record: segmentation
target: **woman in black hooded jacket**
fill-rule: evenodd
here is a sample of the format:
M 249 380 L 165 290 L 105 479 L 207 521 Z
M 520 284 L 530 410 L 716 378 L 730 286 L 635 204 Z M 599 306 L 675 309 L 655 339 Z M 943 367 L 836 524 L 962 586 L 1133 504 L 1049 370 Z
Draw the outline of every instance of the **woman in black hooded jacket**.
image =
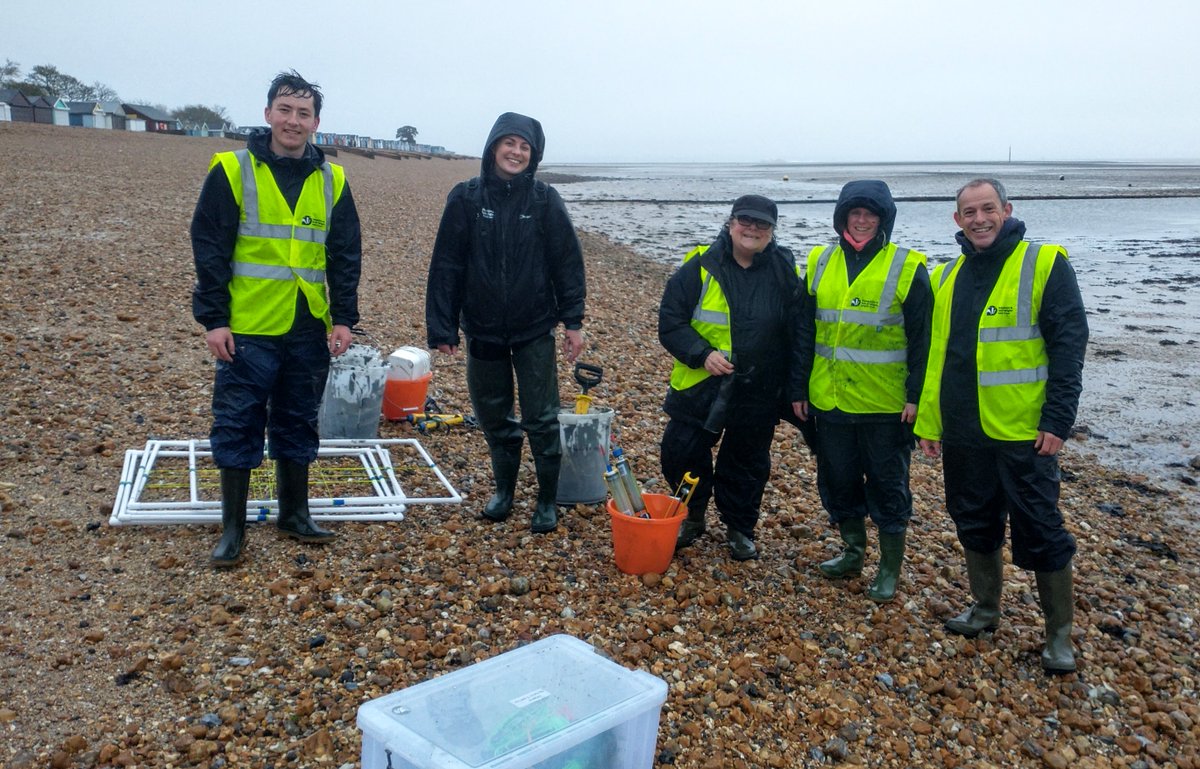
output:
M 538 497 L 530 528 L 539 534 L 557 528 L 556 500 L 561 453 L 558 431 L 559 394 L 555 356 L 555 328 L 564 325 L 564 357 L 573 362 L 582 349 L 582 324 L 586 291 L 582 250 L 562 200 L 553 188 L 533 178 L 545 148 L 544 132 L 538 120 L 511 112 L 497 118 L 484 147 L 481 175 L 454 187 L 447 198 L 430 265 L 426 301 L 427 345 L 446 354 L 457 354 L 461 330 L 467 340 L 467 382 L 475 414 L 488 442 L 496 489 L 481 513 L 486 519 L 503 522 L 512 510 L 524 433 L 528 433 L 538 479 Z M 520 421 L 514 414 L 514 397 L 520 401 Z

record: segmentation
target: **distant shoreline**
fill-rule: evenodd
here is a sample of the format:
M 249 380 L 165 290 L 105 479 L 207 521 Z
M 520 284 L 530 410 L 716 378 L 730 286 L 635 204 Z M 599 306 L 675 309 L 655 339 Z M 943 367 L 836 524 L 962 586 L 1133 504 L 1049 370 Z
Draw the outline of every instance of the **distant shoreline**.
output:
M 1062 195 L 1031 195 L 1009 196 L 1011 201 L 1138 199 L 1200 198 L 1200 190 L 1176 190 L 1132 191 L 1128 193 L 1109 193 Z M 603 198 L 576 198 L 570 202 L 579 204 L 596 203 L 608 204 L 617 203 L 727 205 L 728 199 L 714 199 L 618 198 L 607 197 Z M 894 202 L 952 202 L 956 199 L 952 195 L 938 196 L 894 196 Z M 836 198 L 821 198 L 787 199 L 775 199 L 777 205 L 836 204 Z M 538 177 L 551 184 L 568 184 L 574 182 L 602 180 L 607 177 L 579 177 L 553 180 L 549 177 L 565 177 L 570 175 L 560 174 L 539 174 Z

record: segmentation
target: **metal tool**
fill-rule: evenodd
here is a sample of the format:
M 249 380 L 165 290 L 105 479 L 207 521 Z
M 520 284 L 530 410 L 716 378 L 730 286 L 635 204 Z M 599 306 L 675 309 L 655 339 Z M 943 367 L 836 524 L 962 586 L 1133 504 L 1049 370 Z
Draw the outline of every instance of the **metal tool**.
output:
M 576 381 L 582 388 L 582 393 L 576 396 L 575 409 L 575 414 L 584 414 L 588 413 L 593 398 L 587 394 L 589 389 L 600 384 L 603 377 L 603 371 L 601 367 L 591 364 L 577 362 L 574 368 L 574 377 Z

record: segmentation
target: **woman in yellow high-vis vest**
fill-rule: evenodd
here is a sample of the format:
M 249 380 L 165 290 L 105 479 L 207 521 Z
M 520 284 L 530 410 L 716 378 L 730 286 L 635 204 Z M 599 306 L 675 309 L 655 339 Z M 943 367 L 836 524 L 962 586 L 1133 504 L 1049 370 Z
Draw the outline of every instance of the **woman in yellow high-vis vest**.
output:
M 887 184 L 878 180 L 856 180 L 843 186 L 832 217 L 837 242 L 814 248 L 808 255 L 805 283 L 810 297 L 801 330 L 805 365 L 799 373 L 804 394 L 795 414 L 816 423 L 816 451 L 820 499 L 844 544 L 841 554 L 818 565 L 821 574 L 832 579 L 858 576 L 863 569 L 867 537 L 865 521 L 869 516 L 879 531 L 879 567 L 866 595 L 877 603 L 892 601 L 897 590 L 912 510 L 909 475 L 913 439 L 912 430 L 923 381 L 929 344 L 930 290 L 924 255 L 891 242 L 897 209 Z
M 705 533 L 706 508 L 714 498 L 734 560 L 756 559 L 755 529 L 770 468 L 770 445 L 786 394 L 789 366 L 795 357 L 793 328 L 802 294 L 792 252 L 777 244 L 774 234 L 778 214 L 776 203 L 760 195 L 744 195 L 735 201 L 732 212 L 711 246 L 694 249 L 665 286 L 659 313 L 659 340 L 674 359 L 669 388 L 663 408 L 670 418 L 662 437 L 660 458 L 665 481 L 674 489 L 687 472 L 699 478 L 677 540 L 677 547 L 687 547 Z M 712 454 L 719 438 L 715 467 Z

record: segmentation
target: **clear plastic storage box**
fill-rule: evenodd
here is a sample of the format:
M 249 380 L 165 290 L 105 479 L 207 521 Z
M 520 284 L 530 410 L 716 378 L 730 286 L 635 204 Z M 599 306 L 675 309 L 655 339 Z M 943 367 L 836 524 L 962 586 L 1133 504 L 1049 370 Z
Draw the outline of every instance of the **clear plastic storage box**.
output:
M 357 724 L 363 733 L 361 769 L 652 769 L 660 712 L 667 695 L 667 683 L 643 671 L 628 670 L 597 654 L 593 647 L 568 635 L 554 635 L 476 664 L 365 703 L 358 709 Z

